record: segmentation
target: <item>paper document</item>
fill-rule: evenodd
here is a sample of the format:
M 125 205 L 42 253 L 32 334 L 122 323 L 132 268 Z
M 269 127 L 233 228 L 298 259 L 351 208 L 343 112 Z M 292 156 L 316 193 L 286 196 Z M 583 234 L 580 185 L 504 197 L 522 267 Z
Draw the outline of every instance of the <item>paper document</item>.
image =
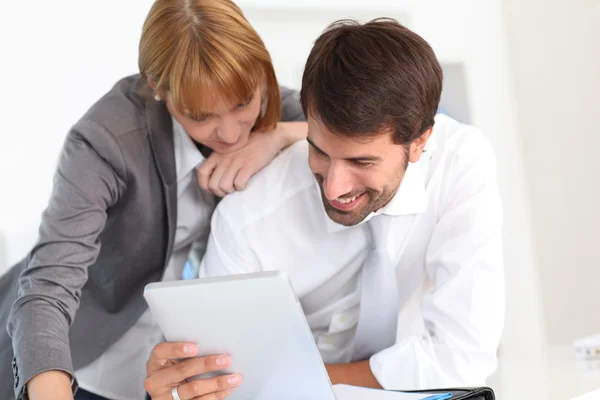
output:
M 334 385 L 333 390 L 337 400 L 422 400 L 426 399 L 431 400 L 443 400 L 452 398 L 450 394 L 434 393 L 416 393 L 402 392 L 388 391 L 345 385 Z
M 569 399 L 571 400 L 596 400 L 600 399 L 600 389 L 598 390 L 578 396 L 574 398 Z

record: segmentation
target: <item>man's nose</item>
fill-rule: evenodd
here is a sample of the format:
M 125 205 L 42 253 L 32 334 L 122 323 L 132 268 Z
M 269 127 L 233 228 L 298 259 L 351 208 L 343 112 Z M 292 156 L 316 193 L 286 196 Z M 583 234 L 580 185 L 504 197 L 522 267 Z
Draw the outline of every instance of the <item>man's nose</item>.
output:
M 329 200 L 333 200 L 352 191 L 352 187 L 351 176 L 344 167 L 336 163 L 331 163 L 324 180 L 323 184 L 325 196 Z

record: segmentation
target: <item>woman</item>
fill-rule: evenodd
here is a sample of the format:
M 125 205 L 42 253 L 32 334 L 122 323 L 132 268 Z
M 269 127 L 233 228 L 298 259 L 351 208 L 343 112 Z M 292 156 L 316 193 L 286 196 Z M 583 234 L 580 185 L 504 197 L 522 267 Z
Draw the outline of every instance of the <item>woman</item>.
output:
M 16 397 L 38 399 L 69 398 L 73 388 L 81 387 L 75 398 L 143 399 L 146 355 L 161 338 L 141 295 L 145 285 L 151 281 L 179 279 L 192 242 L 207 241 L 210 217 L 219 196 L 244 188 L 249 177 L 273 159 L 281 149 L 305 136 L 306 128 L 304 119 L 296 94 L 284 88 L 280 93 L 267 49 L 235 4 L 226 0 L 156 0 L 143 27 L 139 57 L 140 75 L 122 79 L 86 113 L 68 134 L 59 161 L 50 202 L 43 215 L 38 241 L 28 257 L 0 280 L 0 311 L 4 319 L 11 308 L 7 326 L 13 343 L 0 343 L 1 355 L 14 356 L 12 367 Z M 1 375 L 0 388 L 7 388 L 6 373 Z M 0 398 L 11 396 L 2 391 Z

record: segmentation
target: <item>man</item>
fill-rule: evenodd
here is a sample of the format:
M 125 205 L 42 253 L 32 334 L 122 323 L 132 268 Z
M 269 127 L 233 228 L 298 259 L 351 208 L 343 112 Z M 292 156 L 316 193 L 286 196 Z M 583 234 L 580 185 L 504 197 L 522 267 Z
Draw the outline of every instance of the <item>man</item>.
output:
M 207 276 L 285 269 L 298 296 L 332 382 L 390 389 L 414 389 L 460 385 L 480 385 L 495 370 L 497 349 L 503 325 L 504 301 L 501 235 L 502 211 L 497 187 L 494 155 L 488 142 L 479 131 L 442 115 L 435 117 L 442 87 L 442 71 L 431 48 L 422 38 L 393 21 L 384 19 L 361 24 L 345 21 L 334 24 L 315 42 L 303 75 L 301 101 L 308 120 L 308 143 L 295 144 L 255 177 L 246 191 L 225 197 L 213 216 L 211 237 L 200 274 Z M 174 347 L 158 346 L 149 360 L 147 386 L 150 393 L 162 393 L 153 371 L 161 371 L 162 379 L 174 383 L 186 378 L 174 369 L 169 378 L 165 360 L 180 355 Z M 231 384 L 224 381 L 192 387 L 184 383 L 177 390 L 182 399 L 214 391 L 219 397 L 239 383 Z M 188 369 L 189 376 L 209 368 L 221 368 L 209 359 Z

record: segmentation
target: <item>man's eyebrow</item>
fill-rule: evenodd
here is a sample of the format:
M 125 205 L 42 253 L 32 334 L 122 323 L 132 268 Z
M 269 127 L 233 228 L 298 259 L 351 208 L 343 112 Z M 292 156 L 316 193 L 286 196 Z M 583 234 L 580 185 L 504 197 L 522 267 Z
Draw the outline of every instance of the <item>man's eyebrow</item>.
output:
M 377 156 L 355 156 L 357 157 L 352 157 L 346 158 L 343 160 L 354 162 L 379 162 L 383 159 L 382 158 Z M 319 152 L 328 156 L 327 153 L 326 153 L 317 146 L 314 143 L 311 139 L 307 137 L 307 142 Z
M 347 158 L 344 160 L 355 162 L 378 162 L 382 160 L 382 158 L 377 156 L 356 156 L 358 157 L 353 157 Z
M 326 153 L 317 146 L 314 143 L 311 139 L 307 137 L 307 142 L 315 149 L 319 152 L 323 154 L 327 155 Z

